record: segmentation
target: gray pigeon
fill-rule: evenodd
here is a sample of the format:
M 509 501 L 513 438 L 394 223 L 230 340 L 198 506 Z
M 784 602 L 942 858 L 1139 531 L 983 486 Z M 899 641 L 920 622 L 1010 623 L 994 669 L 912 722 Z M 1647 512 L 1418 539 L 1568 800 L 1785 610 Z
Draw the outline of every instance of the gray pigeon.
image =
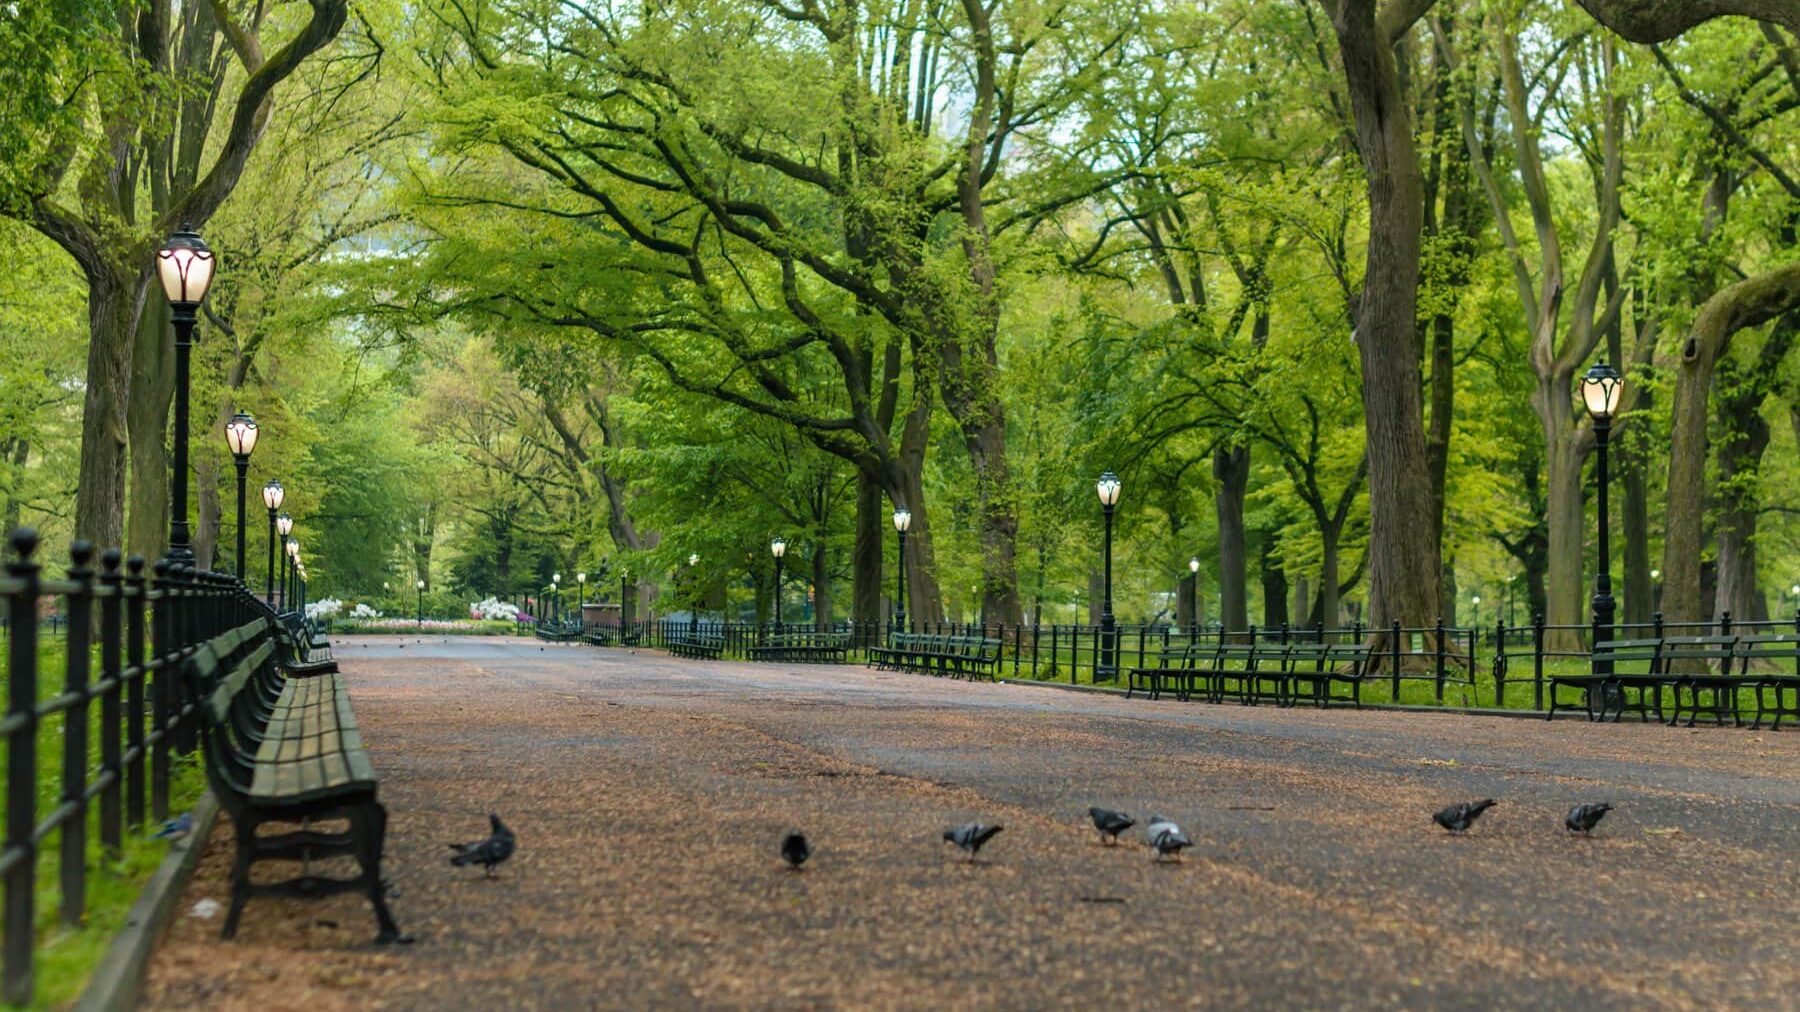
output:
M 1182 849 L 1192 846 L 1192 841 L 1174 822 L 1160 815 L 1153 814 L 1146 831 L 1147 840 L 1156 853 L 1156 861 L 1170 856 L 1177 860 Z
M 799 871 L 801 867 L 812 854 L 812 849 L 806 837 L 798 831 L 791 831 L 784 838 L 781 845 L 781 855 L 793 871 Z
M 1572 808 L 1565 817 L 1565 827 L 1568 832 L 1590 835 L 1596 826 L 1613 807 L 1610 803 L 1600 803 L 1596 804 L 1581 804 Z
M 1095 827 L 1102 835 L 1103 840 L 1110 844 L 1116 844 L 1118 835 L 1135 825 L 1135 821 L 1127 814 L 1095 806 L 1087 809 Z
M 964 825 L 944 830 L 943 839 L 954 844 L 968 853 L 970 862 L 974 861 L 980 849 L 994 836 L 1003 830 L 1002 825 L 988 825 L 977 822 L 973 822 Z
M 1496 804 L 1495 799 L 1486 799 L 1481 801 L 1453 804 L 1433 814 L 1433 818 L 1435 822 L 1453 835 L 1463 833 L 1485 811 Z
M 502 823 L 497 814 L 490 814 L 491 835 L 487 839 L 465 844 L 450 843 L 449 847 L 458 852 L 449 860 L 452 865 L 459 867 L 480 864 L 484 869 L 484 877 L 492 877 L 494 868 L 511 858 L 516 846 L 516 840 L 512 831 Z

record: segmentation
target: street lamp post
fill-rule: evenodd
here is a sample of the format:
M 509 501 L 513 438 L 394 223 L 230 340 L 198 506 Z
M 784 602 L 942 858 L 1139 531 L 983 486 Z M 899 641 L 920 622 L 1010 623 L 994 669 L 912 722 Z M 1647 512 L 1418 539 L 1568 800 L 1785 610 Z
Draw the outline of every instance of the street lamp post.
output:
M 578 587 L 578 607 L 576 620 L 577 626 L 585 626 L 585 584 L 587 577 L 586 572 L 578 572 L 576 576 Z
M 258 428 L 252 416 L 238 411 L 226 426 L 225 431 L 228 446 L 233 456 L 236 471 L 237 515 L 236 556 L 237 574 L 241 583 L 244 579 L 246 570 L 246 482 L 250 456 L 258 437 Z
M 775 560 L 774 604 L 775 618 L 775 634 L 780 636 L 782 629 L 782 568 L 787 544 L 784 538 L 777 536 L 771 540 L 770 548 Z
M 904 631 L 907 626 L 905 601 L 906 587 L 906 540 L 912 521 L 911 511 L 902 506 L 896 506 L 893 515 L 893 522 L 898 538 L 898 564 L 896 584 L 897 602 L 894 624 L 897 629 Z
M 1190 635 L 1198 635 L 1201 625 L 1199 613 L 1198 586 L 1198 573 L 1201 567 L 1201 563 L 1197 556 L 1191 558 L 1188 564 L 1190 575 L 1188 590 L 1188 602 L 1190 610 Z
M 1592 635 L 1595 644 L 1613 639 L 1615 602 L 1611 592 L 1608 499 L 1609 481 L 1607 447 L 1611 424 L 1620 402 L 1622 379 L 1618 371 L 1601 360 L 1589 369 L 1581 384 L 1582 399 L 1593 421 L 1596 440 L 1596 467 L 1598 527 L 1597 571 L 1592 606 Z M 1602 659 L 1595 662 L 1595 674 L 1612 674 L 1611 660 Z
M 295 600 L 298 586 L 296 569 L 299 546 L 297 539 L 289 536 L 285 542 L 285 551 L 286 557 L 284 577 L 283 604 L 284 610 L 293 610 L 289 605 Z
M 262 495 L 263 501 L 268 511 L 268 555 L 265 592 L 267 603 L 274 605 L 274 575 L 278 511 L 285 498 L 285 491 L 279 480 L 272 479 L 263 486 Z
M 560 573 L 553 573 L 552 580 L 552 618 L 554 623 L 559 625 L 562 621 L 563 615 L 561 608 L 560 589 Z
M 192 336 L 198 310 L 212 281 L 216 268 L 216 258 L 197 234 L 184 227 L 173 234 L 155 256 L 156 271 L 171 310 L 176 353 L 174 411 L 174 447 L 171 498 L 171 523 L 168 556 L 171 561 L 190 564 L 194 561 L 187 519 L 187 490 L 190 364 Z
M 423 592 L 426 586 L 426 581 L 420 578 L 416 583 L 417 601 L 416 624 L 422 629 L 423 614 L 422 599 Z
M 688 565 L 688 582 L 690 591 L 694 596 L 690 604 L 690 639 L 697 636 L 698 613 L 701 602 L 697 587 L 696 573 L 695 569 L 700 559 L 698 552 L 690 554 L 687 561 Z
M 1112 535 L 1114 511 L 1122 490 L 1122 485 L 1117 475 L 1109 470 L 1104 472 L 1097 483 L 1096 488 L 1103 509 L 1104 525 L 1104 593 L 1101 620 L 1101 643 L 1096 655 L 1094 678 L 1096 682 L 1115 680 L 1117 673 L 1117 649 L 1112 586 Z
M 280 596 L 278 610 L 286 610 L 288 599 L 288 582 L 286 544 L 293 529 L 294 523 L 292 516 L 284 512 L 276 515 L 275 528 L 279 536 L 281 574 L 280 575 Z

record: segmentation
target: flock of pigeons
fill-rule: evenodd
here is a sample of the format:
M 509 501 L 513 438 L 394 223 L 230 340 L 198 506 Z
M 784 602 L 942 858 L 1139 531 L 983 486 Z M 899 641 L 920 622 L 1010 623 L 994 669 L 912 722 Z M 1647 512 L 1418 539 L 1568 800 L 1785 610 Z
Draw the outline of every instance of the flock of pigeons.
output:
M 456 867 L 482 866 L 485 878 L 514 854 L 517 837 L 496 814 L 490 814 L 490 836 L 473 842 L 448 844 L 455 853 L 449 862 Z M 1180 859 L 1180 851 L 1193 845 L 1190 837 L 1172 820 L 1153 813 L 1145 829 L 1145 841 L 1153 852 L 1153 860 Z M 976 821 L 943 830 L 942 838 L 966 853 L 972 863 L 981 849 L 1005 828 Z M 1485 812 L 1497 803 L 1495 798 L 1449 805 L 1433 814 L 1433 821 L 1451 834 L 1463 834 Z M 1138 823 L 1126 813 L 1095 806 L 1087 811 L 1104 844 L 1117 846 L 1120 836 Z M 1568 832 L 1589 835 L 1613 807 L 1610 803 L 1582 803 L 1570 809 L 1563 822 Z M 813 846 L 804 834 L 796 830 L 788 832 L 780 843 L 780 856 L 791 869 L 798 872 L 814 852 Z

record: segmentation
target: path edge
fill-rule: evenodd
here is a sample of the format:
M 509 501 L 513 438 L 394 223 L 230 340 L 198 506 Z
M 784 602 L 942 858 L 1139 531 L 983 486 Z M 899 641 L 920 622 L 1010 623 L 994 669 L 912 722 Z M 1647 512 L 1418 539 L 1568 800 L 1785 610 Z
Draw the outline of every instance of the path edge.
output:
M 77 1012 L 120 1012 L 135 1007 L 141 992 L 148 961 L 175 908 L 177 901 L 188 883 L 209 838 L 220 807 L 210 788 L 193 807 L 194 828 L 184 840 L 175 843 L 146 884 L 128 913 L 123 927 L 101 960 L 73 1008 Z
M 1517 718 L 1543 720 L 1550 719 L 1544 710 L 1471 706 L 1376 703 L 1364 703 L 1359 709 L 1376 711 L 1445 714 L 1455 714 L 1467 716 Z M 1027 687 L 1040 687 L 1060 690 L 1125 698 L 1126 689 L 1110 686 L 1096 686 L 1020 678 L 1000 677 L 997 683 Z M 1583 717 L 1579 710 L 1557 714 L 1555 719 L 1565 720 Z M 1330 709 L 1352 709 L 1346 706 Z

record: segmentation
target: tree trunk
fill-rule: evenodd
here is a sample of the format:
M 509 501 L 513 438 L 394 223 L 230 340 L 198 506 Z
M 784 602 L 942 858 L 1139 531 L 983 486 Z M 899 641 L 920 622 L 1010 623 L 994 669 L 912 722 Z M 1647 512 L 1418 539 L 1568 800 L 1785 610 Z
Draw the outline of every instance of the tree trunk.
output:
M 1707 300 L 1697 313 L 1681 353 L 1673 398 L 1668 474 L 1666 485 L 1667 515 L 1663 563 L 1663 611 L 1667 622 L 1689 622 L 1701 620 L 1700 575 L 1709 394 L 1717 361 L 1727 351 L 1732 336 L 1741 329 L 1760 325 L 1800 306 L 1800 263 L 1791 263 L 1724 288 Z
M 124 507 L 129 444 L 127 411 L 132 385 L 132 351 L 145 289 L 141 274 L 100 265 L 85 272 L 88 285 L 89 339 L 82 423 L 82 447 L 76 491 L 75 536 L 102 547 L 124 545 Z M 153 559 L 161 554 L 161 535 L 148 545 L 132 541 L 130 549 Z M 166 481 L 166 469 L 158 472 Z
M 829 549 L 822 537 L 813 553 L 811 561 L 812 575 L 812 603 L 815 628 L 820 630 L 829 629 L 831 622 L 831 613 L 832 601 L 829 570 Z
M 1767 601 L 1758 588 L 1757 551 L 1757 524 L 1761 504 L 1758 489 L 1760 461 L 1770 441 L 1771 431 L 1761 412 L 1765 399 L 1778 388 L 1783 363 L 1800 329 L 1800 314 L 1791 313 L 1778 320 L 1749 369 L 1727 363 L 1726 394 L 1718 399 L 1720 430 L 1726 435 L 1718 453 L 1718 512 L 1714 614 L 1749 620 L 1766 619 Z
M 1438 617 L 1438 530 L 1432 512 L 1429 463 L 1425 449 L 1418 342 L 1415 328 L 1422 228 L 1422 183 L 1409 110 L 1394 50 L 1407 25 L 1378 25 L 1371 0 L 1343 0 L 1327 5 L 1337 36 L 1369 198 L 1369 235 L 1364 283 L 1356 313 L 1356 332 L 1362 370 L 1369 481 L 1370 535 L 1368 549 L 1370 623 L 1381 628 L 1396 620 L 1406 626 L 1423 627 Z
M 1447 627 L 1457 627 L 1460 602 L 1454 555 L 1447 555 L 1443 561 L 1441 572 L 1442 576 L 1440 583 L 1443 606 L 1443 621 Z
M 915 438 L 909 419 L 909 430 L 903 441 L 902 458 L 891 463 L 885 476 L 889 494 L 895 502 L 906 504 L 912 515 L 911 528 L 908 535 L 905 579 L 908 591 L 907 610 L 909 623 L 940 622 L 944 620 L 943 599 L 937 582 L 931 523 L 923 487 L 923 437 Z
M 1313 589 L 1311 581 L 1305 574 L 1294 576 L 1292 583 L 1292 591 L 1290 598 L 1289 613 L 1297 623 L 1312 624 L 1312 599 Z
M 1179 629 L 1190 630 L 1196 627 L 1196 607 L 1198 574 L 1189 573 L 1178 580 L 1175 625 Z
M 885 510 L 882 489 L 877 476 L 860 467 L 857 476 L 852 563 L 852 602 L 851 619 L 858 626 L 871 626 L 890 618 L 883 613 L 885 561 L 890 544 L 891 530 Z
M 1213 473 L 1218 486 L 1215 496 L 1219 552 L 1220 624 L 1225 631 L 1242 631 L 1248 628 L 1246 565 L 1247 560 L 1244 504 L 1250 469 L 1250 455 L 1248 446 L 1216 449 L 1213 460 Z
M 1583 463 L 1588 451 L 1574 421 L 1572 404 L 1566 391 L 1559 394 L 1556 382 L 1539 385 L 1533 399 L 1546 435 L 1545 466 L 1547 475 L 1545 524 L 1548 533 L 1546 622 L 1552 625 L 1582 626 L 1588 622 L 1584 601 L 1584 572 L 1585 516 L 1583 492 Z M 1553 631 L 1548 642 L 1562 650 L 1580 650 L 1586 638 L 1573 630 Z
M 1282 566 L 1282 560 L 1271 551 L 1276 541 L 1274 535 L 1266 532 L 1262 535 L 1259 556 L 1259 566 L 1263 595 L 1263 611 L 1262 624 L 1265 628 L 1278 629 L 1291 623 L 1288 608 L 1288 581 Z
M 0 512 L 0 536 L 9 536 L 20 524 L 23 502 L 20 492 L 24 470 L 29 459 L 30 443 L 26 438 L 13 438 L 0 441 L 0 445 L 7 467 L 7 478 L 5 509 Z
M 132 551 L 154 560 L 167 549 L 171 510 L 171 455 L 170 410 L 173 398 L 175 353 L 167 301 L 157 298 L 144 305 L 133 331 L 135 343 L 127 418 L 131 464 L 127 543 Z
M 1089 569 L 1087 573 L 1087 602 L 1088 608 L 1087 625 L 1096 627 L 1100 625 L 1104 598 L 1104 573 L 1097 569 Z
M 1011 493 L 1005 442 L 1004 410 L 997 395 L 981 414 L 983 421 L 966 439 L 977 479 L 978 528 L 983 557 L 981 597 L 979 613 L 996 623 L 1015 625 L 1020 623 L 1022 615 L 1017 583 L 1016 548 L 1018 523 Z
M 1791 0 L 1577 0 L 1595 19 L 1630 41 L 1647 44 L 1667 41 L 1712 18 L 1729 15 L 1739 15 L 1783 25 L 1796 34 L 1800 34 L 1800 7 Z

